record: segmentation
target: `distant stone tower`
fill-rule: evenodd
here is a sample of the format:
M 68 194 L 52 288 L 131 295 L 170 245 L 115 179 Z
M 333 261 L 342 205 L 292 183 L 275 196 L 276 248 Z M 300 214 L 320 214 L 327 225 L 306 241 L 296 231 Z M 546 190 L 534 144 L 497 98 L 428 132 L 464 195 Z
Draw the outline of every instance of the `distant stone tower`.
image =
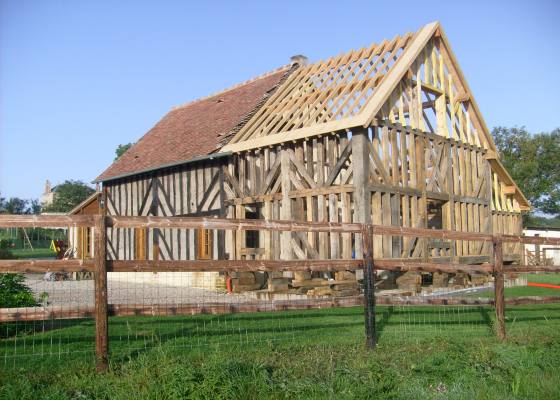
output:
M 50 181 L 47 179 L 45 183 L 45 187 L 44 192 L 41 197 L 41 205 L 43 206 L 51 205 L 54 199 L 54 194 L 52 186 Z

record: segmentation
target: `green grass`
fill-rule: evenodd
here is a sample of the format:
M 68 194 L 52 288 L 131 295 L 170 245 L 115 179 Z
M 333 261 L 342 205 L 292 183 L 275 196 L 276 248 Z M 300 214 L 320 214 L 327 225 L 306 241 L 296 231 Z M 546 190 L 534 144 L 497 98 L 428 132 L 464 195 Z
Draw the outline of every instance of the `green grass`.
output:
M 94 326 L 91 320 L 20 324 L 21 336 L 5 338 L 0 342 L 0 398 L 31 399 L 117 399 L 147 398 L 160 399 L 192 398 L 197 399 L 291 399 L 298 398 L 321 399 L 516 399 L 560 399 L 560 305 L 540 305 L 507 308 L 508 341 L 501 343 L 496 340 L 493 331 L 493 309 L 484 307 L 378 307 L 379 347 L 370 353 L 364 349 L 363 309 L 357 308 L 213 316 L 203 315 L 184 317 L 116 317 L 110 319 L 111 368 L 107 374 L 94 374 L 92 361 Z M 31 357 L 33 353 L 54 353 L 49 357 Z M 39 333 L 30 334 L 34 327 Z
M 56 252 L 51 251 L 49 248 L 35 248 L 34 250 L 28 249 L 18 249 L 10 250 L 13 255 L 19 259 L 40 258 L 47 258 L 56 256 Z
M 505 297 L 507 298 L 523 296 L 560 296 L 560 289 L 546 288 L 526 286 L 517 286 L 519 287 L 505 288 L 504 293 Z M 525 276 L 529 282 L 542 283 L 548 283 L 558 285 L 560 285 L 560 274 L 526 274 Z M 471 297 L 493 297 L 494 295 L 493 289 L 470 294 Z

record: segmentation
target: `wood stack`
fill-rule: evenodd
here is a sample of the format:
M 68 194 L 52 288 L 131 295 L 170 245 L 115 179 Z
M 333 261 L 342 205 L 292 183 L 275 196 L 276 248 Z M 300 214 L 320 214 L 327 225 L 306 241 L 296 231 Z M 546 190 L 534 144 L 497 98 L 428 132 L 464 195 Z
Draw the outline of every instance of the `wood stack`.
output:
M 481 286 L 489 282 L 490 278 L 490 275 L 486 274 L 470 274 L 470 281 L 472 285 L 477 286 Z
M 432 283 L 434 288 L 443 288 L 448 286 L 449 278 L 449 274 L 447 273 L 434 272 L 433 274 L 433 278 Z
M 421 286 L 422 282 L 422 278 L 420 273 L 415 271 L 408 271 L 396 279 L 397 284 L 399 289 L 406 290 L 411 290 L 419 293 Z
M 304 272 L 295 272 L 293 279 L 285 277 L 280 273 L 272 273 L 269 275 L 268 288 L 268 292 L 273 293 L 291 293 L 312 296 L 312 297 L 327 296 L 343 297 L 356 295 L 360 293 L 360 288 L 356 278 L 355 273 L 347 271 L 339 271 L 335 273 L 334 279 L 320 278 L 317 277 L 313 278 L 311 272 Z
M 234 293 L 238 293 L 248 291 L 262 289 L 263 283 L 257 278 L 256 273 L 250 272 L 232 272 L 231 274 L 232 278 L 231 279 L 232 289 Z
M 453 287 L 458 289 L 466 287 L 470 285 L 470 282 L 469 275 L 465 273 L 457 273 L 451 280 L 453 284 Z
M 282 272 L 270 272 L 268 282 L 268 292 L 279 293 L 287 293 L 290 289 L 289 285 L 292 279 L 284 276 Z

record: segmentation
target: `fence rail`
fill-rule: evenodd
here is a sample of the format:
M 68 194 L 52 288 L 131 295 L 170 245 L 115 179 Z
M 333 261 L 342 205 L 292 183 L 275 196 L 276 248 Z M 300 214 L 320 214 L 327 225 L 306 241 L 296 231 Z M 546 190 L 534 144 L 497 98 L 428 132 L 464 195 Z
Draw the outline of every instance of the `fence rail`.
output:
M 0 227 L 94 227 L 94 260 L 0 260 L 0 273 L 14 272 L 33 273 L 52 271 L 61 272 L 94 272 L 95 305 L 82 307 L 78 310 L 68 307 L 0 308 L 0 322 L 53 319 L 96 318 L 96 348 L 97 370 L 106 370 L 108 363 L 108 315 L 174 315 L 215 314 L 239 312 L 294 310 L 314 308 L 365 306 L 366 346 L 374 347 L 376 342 L 375 321 L 375 304 L 392 305 L 490 305 L 496 308 L 496 330 L 499 338 L 505 339 L 505 305 L 559 303 L 560 296 L 504 298 L 504 272 L 560 272 L 560 267 L 544 266 L 503 266 L 502 246 L 504 242 L 535 244 L 560 245 L 560 238 L 515 236 L 375 225 L 356 223 L 337 223 L 186 217 L 138 217 L 78 215 L 74 216 L 28 216 L 0 215 Z M 343 298 L 279 301 L 270 303 L 224 304 L 108 304 L 107 272 L 214 272 L 337 271 L 363 269 L 364 295 Z M 226 230 L 256 230 L 306 232 L 353 233 L 362 236 L 362 253 L 357 259 L 319 260 L 315 259 L 281 260 L 106 260 L 106 233 L 109 228 L 172 228 Z M 431 298 L 388 298 L 374 295 L 375 275 L 373 270 L 494 274 L 494 299 Z M 384 234 L 422 238 L 477 241 L 493 243 L 493 262 L 474 265 L 420 261 L 413 259 L 373 259 L 372 236 Z

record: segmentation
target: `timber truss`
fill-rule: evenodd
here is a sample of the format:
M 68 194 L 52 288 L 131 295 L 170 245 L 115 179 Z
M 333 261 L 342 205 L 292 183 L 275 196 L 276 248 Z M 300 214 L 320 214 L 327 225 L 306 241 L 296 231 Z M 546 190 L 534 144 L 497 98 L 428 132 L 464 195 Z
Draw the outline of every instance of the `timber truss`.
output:
M 514 194 L 522 209 L 529 209 L 529 203 L 503 167 L 496 155 L 495 145 L 474 98 L 440 25 L 436 21 L 425 26 L 415 33 L 408 33 L 372 46 L 301 67 L 294 71 L 258 111 L 220 151 L 237 152 L 289 142 L 356 128 L 389 123 L 434 134 L 486 150 L 494 171 Z

